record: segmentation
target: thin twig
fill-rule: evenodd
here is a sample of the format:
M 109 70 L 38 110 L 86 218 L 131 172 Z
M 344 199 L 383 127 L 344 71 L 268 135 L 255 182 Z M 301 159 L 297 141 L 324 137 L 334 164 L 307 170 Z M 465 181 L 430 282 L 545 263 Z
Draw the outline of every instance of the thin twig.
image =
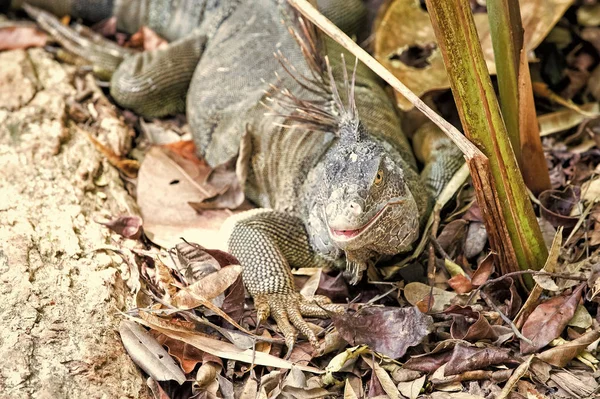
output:
M 533 345 L 532 341 L 521 334 L 517 328 L 514 324 L 498 307 L 485 293 L 481 292 L 480 294 L 483 300 L 499 314 L 503 321 L 507 323 L 510 327 L 514 334 L 520 339 L 530 345 Z
M 141 291 L 162 305 L 168 308 L 184 315 L 195 322 L 199 324 L 207 326 L 219 331 L 223 328 L 218 326 L 211 322 L 203 318 L 198 316 L 191 311 L 179 309 L 174 306 L 168 302 L 163 300 L 153 293 L 147 290 L 143 289 Z M 284 342 L 284 341 L 280 339 L 268 338 L 253 334 L 249 334 L 240 331 L 239 333 L 246 335 L 254 341 L 260 341 L 280 344 Z
M 439 243 L 436 238 L 432 233 L 430 236 L 430 241 L 433 245 L 433 246 L 440 256 L 441 256 L 449 260 L 453 260 L 451 258 Z
M 564 273 L 555 273 L 543 271 L 537 271 L 529 269 L 527 270 L 523 270 L 507 273 L 497 278 L 489 280 L 485 282 L 472 292 L 468 300 L 466 305 L 469 305 L 478 292 L 480 292 L 482 288 L 488 285 L 496 283 L 505 279 L 509 277 L 517 276 L 525 274 L 530 274 L 534 276 L 547 276 L 566 279 L 570 280 L 583 281 L 587 281 L 587 278 Z

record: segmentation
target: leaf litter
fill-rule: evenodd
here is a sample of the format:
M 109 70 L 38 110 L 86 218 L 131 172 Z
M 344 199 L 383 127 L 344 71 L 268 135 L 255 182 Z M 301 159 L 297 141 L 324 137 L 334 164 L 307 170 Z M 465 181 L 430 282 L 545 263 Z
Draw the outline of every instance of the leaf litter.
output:
M 226 218 L 253 207 L 244 200 L 234 159 L 213 168 L 197 157 L 184 117 L 146 121 L 112 106 L 91 78 L 77 76 L 77 94 L 67 102 L 67 114 L 76 127 L 85 125 L 96 130 L 89 138 L 111 164 L 121 171 L 137 198 L 140 214 L 114 215 L 98 221 L 114 232 L 116 244 L 108 249 L 120 255 L 128 265 L 124 278 L 137 296 L 138 306 L 126 313 L 119 331 L 127 351 L 146 374 L 153 394 L 158 398 L 217 397 L 279 397 L 308 398 L 329 396 L 415 398 L 590 397 L 598 393 L 598 344 L 600 340 L 598 297 L 600 290 L 600 149 L 599 90 L 594 85 L 600 70 L 600 28 L 589 22 L 600 16 L 598 2 L 521 0 L 528 49 L 537 48 L 532 73 L 539 78 L 536 103 L 547 162 L 551 172 L 552 188 L 535 199 L 539 217 L 550 239 L 555 237 L 545 269 L 531 273 L 537 285 L 530 293 L 520 285 L 520 275 L 499 275 L 470 183 L 465 184 L 441 212 L 440 229 L 434 235 L 439 247 L 434 254 L 436 275 L 432 285 L 417 281 L 384 281 L 375 275 L 371 282 L 350 288 L 335 271 L 319 271 L 297 282 L 306 295 L 325 295 L 348 306 L 346 315 L 333 315 L 331 320 L 308 320 L 319 333 L 321 353 L 300 338 L 287 360 L 280 332 L 271 324 L 257 326 L 252 302 L 245 295 L 239 262 L 228 253 L 218 231 Z M 424 93 L 447 88 L 448 84 L 426 12 L 418 0 L 394 0 L 381 9 L 375 37 L 375 54 L 403 81 Z M 135 51 L 162 48 L 164 41 L 145 26 L 131 37 L 117 31 L 115 19 L 94 26 L 95 32 Z M 30 24 L 0 27 L 0 42 L 7 48 L 42 46 L 51 39 Z M 493 59 L 483 3 L 472 1 L 489 69 L 493 72 Z M 137 130 L 136 156 L 126 143 L 113 141 L 110 129 Z M 444 93 L 429 96 L 445 114 L 453 112 Z M 428 258 L 421 254 L 408 266 L 424 276 Z M 400 108 L 407 108 L 402 97 L 397 97 Z

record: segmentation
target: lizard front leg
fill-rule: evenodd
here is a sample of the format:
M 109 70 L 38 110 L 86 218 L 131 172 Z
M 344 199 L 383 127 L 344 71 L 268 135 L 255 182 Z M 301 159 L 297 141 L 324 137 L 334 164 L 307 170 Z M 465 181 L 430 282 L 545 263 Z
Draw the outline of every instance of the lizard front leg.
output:
M 306 298 L 296 291 L 290 267 L 324 266 L 327 262 L 316 255 L 311 249 L 304 226 L 300 219 L 282 212 L 266 210 L 249 211 L 247 216 L 235 222 L 228 243 L 229 250 L 240 262 L 243 267 L 243 278 L 245 286 L 254 299 L 257 312 L 258 325 L 271 315 L 275 320 L 284 337 L 290 354 L 296 338 L 296 329 L 306 336 L 315 348 L 319 344 L 314 333 L 304 320 L 302 316 L 327 317 L 329 312 L 343 312 L 343 306 L 331 304 L 329 299 L 323 296 L 316 296 L 312 298 Z

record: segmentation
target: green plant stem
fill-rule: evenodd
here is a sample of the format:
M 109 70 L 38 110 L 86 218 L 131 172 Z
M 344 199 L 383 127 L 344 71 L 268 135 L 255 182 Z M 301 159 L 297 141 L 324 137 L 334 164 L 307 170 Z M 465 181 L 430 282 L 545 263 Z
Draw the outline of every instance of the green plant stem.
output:
M 487 0 L 487 8 L 495 60 L 500 98 L 500 106 L 506 127 L 518 164 L 522 166 L 519 126 L 519 100 L 518 83 L 520 52 L 523 46 L 523 31 L 518 0 Z
M 465 134 L 488 158 L 498 198 L 518 264 L 518 268 L 539 270 L 543 267 L 548 253 L 511 145 L 484 59 L 468 0 L 427 0 L 428 10 L 443 57 Z M 502 270 L 506 273 L 515 270 Z

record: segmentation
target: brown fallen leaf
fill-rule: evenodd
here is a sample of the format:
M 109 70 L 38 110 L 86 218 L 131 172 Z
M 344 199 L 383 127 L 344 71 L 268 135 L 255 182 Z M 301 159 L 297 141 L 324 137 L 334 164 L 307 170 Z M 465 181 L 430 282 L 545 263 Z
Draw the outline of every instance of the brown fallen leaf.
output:
M 363 355 L 362 358 L 372 369 L 372 373 L 375 377 L 380 386 L 382 391 L 381 393 L 392 399 L 400 399 L 401 397 L 400 393 L 394 382 L 386 370 L 381 367 L 377 362 L 372 360 L 372 357 L 367 355 Z
M 237 157 L 232 159 L 212 169 L 209 173 L 204 184 L 213 189 L 213 195 L 203 199 L 201 202 L 191 202 L 188 204 L 198 211 L 201 212 L 206 209 L 235 209 L 243 203 L 245 196 L 236 172 Z
M 438 47 L 428 13 L 422 8 L 419 0 L 395 0 L 384 12 L 376 29 L 375 42 L 375 57 L 400 80 L 404 83 L 418 96 L 431 91 L 450 87 L 442 57 Z M 568 8 L 574 0 L 520 0 L 522 23 L 525 32 L 524 43 L 526 50 L 530 51 L 537 47 Z M 474 17 L 484 56 L 489 72 L 495 74 L 494 56 L 487 13 L 476 13 Z M 412 109 L 412 104 L 401 95 L 396 93 L 397 105 L 404 110 Z
M 444 311 L 444 313 L 453 315 L 453 321 L 450 330 L 451 335 L 453 339 L 457 339 L 469 341 L 476 341 L 484 339 L 494 340 L 498 338 L 498 335 L 483 315 L 479 312 L 474 311 L 471 307 L 463 307 L 454 305 Z M 472 323 L 468 320 L 476 320 Z
M 463 344 L 459 344 L 454 347 L 452 355 L 446 366 L 445 371 L 445 376 L 459 374 L 466 371 L 482 369 L 492 365 L 516 363 L 509 349 L 493 347 L 480 348 L 473 346 L 468 346 Z
M 522 334 L 532 341 L 533 345 L 528 344 L 527 342 L 521 341 L 520 346 L 521 353 L 526 354 L 534 352 L 545 346 L 560 335 L 573 316 L 580 301 L 583 289 L 587 285 L 583 283 L 567 296 L 561 296 L 555 297 L 537 306 L 525 322 L 522 329 Z
M 417 357 L 411 357 L 404 365 L 405 368 L 409 369 L 428 373 L 432 373 L 450 360 L 452 354 L 451 350 L 446 352 L 433 354 Z
M 242 271 L 241 265 L 230 265 L 207 275 L 202 279 L 179 291 L 173 296 L 173 305 L 178 307 L 187 308 L 194 308 L 204 304 L 208 301 L 212 300 L 221 294 L 237 280 Z
M 462 244 L 466 236 L 468 225 L 468 221 L 461 219 L 457 219 L 447 224 L 437 238 L 438 242 L 442 247 L 450 256 L 454 256 L 459 249 L 462 248 Z
M 322 371 L 314 367 L 297 365 L 285 360 L 261 352 L 257 352 L 250 349 L 243 350 L 230 343 L 205 336 L 192 332 L 168 330 L 157 326 L 151 325 L 143 320 L 136 319 L 136 321 L 149 327 L 174 339 L 180 340 L 194 346 L 199 349 L 218 357 L 234 360 L 250 364 L 255 364 L 284 369 L 290 369 L 295 366 L 302 370 L 321 375 Z
M 555 227 L 562 226 L 567 229 L 574 227 L 580 218 L 576 216 L 570 216 L 570 213 L 574 206 L 579 202 L 580 194 L 580 187 L 567 186 L 564 190 L 547 190 L 541 193 L 539 197 L 541 208 L 541 215 Z
M 142 50 L 146 51 L 150 51 L 158 49 L 163 49 L 168 46 L 168 42 L 160 36 L 150 28 L 146 26 L 142 26 L 137 32 L 132 35 L 129 41 L 124 44 L 124 47 L 144 49 Z
M 478 287 L 485 283 L 489 278 L 495 269 L 494 260 L 495 257 L 493 253 L 490 253 L 480 262 L 478 267 L 471 277 L 471 283 L 474 287 Z
M 540 126 L 540 133 L 541 137 L 568 130 L 572 128 L 578 126 L 588 118 L 587 116 L 583 115 L 579 112 L 569 109 L 562 109 L 557 111 L 542 115 L 537 118 Z M 593 113 L 600 114 L 600 104 L 596 102 L 582 105 L 580 108 L 589 113 Z
M 47 39 L 47 34 L 39 30 L 34 26 L 23 25 L 25 26 L 12 26 L 0 28 L 0 51 L 20 49 L 24 49 L 32 47 L 42 47 L 46 45 Z
M 214 192 L 203 184 L 211 170 L 207 166 L 174 153 L 164 147 L 152 147 L 146 155 L 140 169 L 137 188 L 137 197 L 144 222 L 145 234 L 154 242 L 164 247 L 173 247 L 182 241 L 178 238 L 183 236 L 187 241 L 200 243 L 205 247 L 226 249 L 227 243 L 219 232 L 221 226 L 227 218 L 236 212 L 228 210 L 204 210 L 200 215 L 190 206 L 188 202 L 197 202 L 213 196 Z M 252 207 L 248 202 L 236 210 L 238 212 Z
M 169 337 L 163 334 L 157 334 L 156 339 L 160 344 L 167 347 L 168 353 L 176 359 L 185 373 L 188 374 L 192 372 L 196 366 L 198 364 L 202 362 L 204 352 L 186 343 Z
M 158 381 L 174 380 L 181 384 L 187 379 L 180 368 L 159 343 L 143 328 L 138 324 L 127 320 L 123 320 L 120 325 L 119 332 L 125 348 L 135 363 L 154 379 Z
M 367 345 L 374 350 L 395 359 L 404 355 L 408 347 L 419 344 L 428 333 L 432 322 L 431 317 L 422 313 L 414 307 L 402 308 L 387 308 L 367 308 L 356 314 L 331 315 L 333 323 L 342 337 L 353 346 L 363 344 Z
M 135 240 L 139 239 L 143 235 L 142 220 L 140 217 L 134 215 L 132 216 L 122 216 L 114 218 L 108 221 L 97 221 L 97 223 L 102 224 L 123 237 Z
M 433 287 L 433 291 L 428 285 L 418 282 L 414 282 L 406 285 L 404 289 L 404 296 L 409 303 L 414 306 L 418 306 L 421 311 L 427 311 L 429 302 L 432 304 L 431 309 L 428 313 L 440 313 L 456 298 L 457 294 L 453 292 L 446 291 L 436 287 Z M 429 301 L 431 291 L 433 294 L 433 298 Z M 423 309 L 419 306 L 423 305 Z
M 539 359 L 557 367 L 564 367 L 574 358 L 580 353 L 589 345 L 600 338 L 600 330 L 594 329 L 574 340 L 547 350 L 535 356 Z

